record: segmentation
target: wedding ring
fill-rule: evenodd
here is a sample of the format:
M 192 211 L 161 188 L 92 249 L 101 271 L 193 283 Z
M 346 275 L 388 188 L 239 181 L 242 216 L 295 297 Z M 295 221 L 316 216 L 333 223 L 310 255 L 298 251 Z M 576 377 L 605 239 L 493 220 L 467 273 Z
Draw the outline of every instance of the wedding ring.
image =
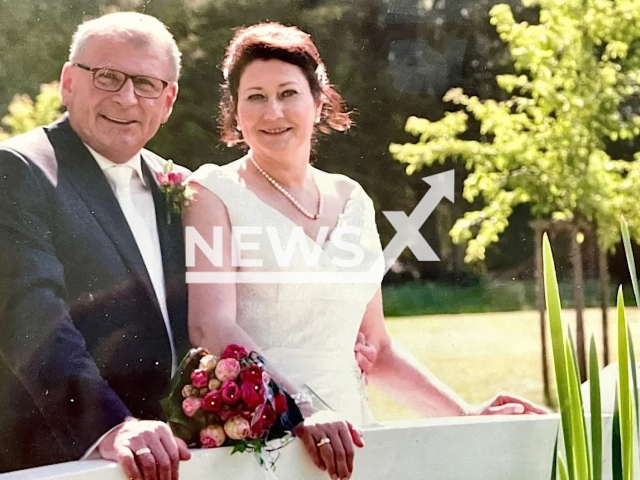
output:
M 328 438 L 326 437 L 317 442 L 316 444 L 318 448 L 323 446 L 324 445 L 328 444 L 332 441 Z
M 152 453 L 151 452 L 151 450 L 149 448 L 145 447 L 135 451 L 134 454 L 135 456 L 139 456 Z

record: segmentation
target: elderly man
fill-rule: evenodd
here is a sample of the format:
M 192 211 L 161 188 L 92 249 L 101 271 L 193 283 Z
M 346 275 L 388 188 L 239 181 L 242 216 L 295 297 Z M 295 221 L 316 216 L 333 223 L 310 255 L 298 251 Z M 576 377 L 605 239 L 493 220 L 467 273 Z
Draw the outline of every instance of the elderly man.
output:
M 120 461 L 131 478 L 177 478 L 179 460 L 190 458 L 187 447 L 162 421 L 159 403 L 178 360 L 188 349 L 184 255 L 180 218 L 173 218 L 155 180 L 166 161 L 143 148 L 170 116 L 178 91 L 180 53 L 172 36 L 158 19 L 137 13 L 113 13 L 79 26 L 61 75 L 61 97 L 68 112 L 59 122 L 0 144 L 0 439 L 0 472 L 78 459 L 94 446 L 101 457 Z

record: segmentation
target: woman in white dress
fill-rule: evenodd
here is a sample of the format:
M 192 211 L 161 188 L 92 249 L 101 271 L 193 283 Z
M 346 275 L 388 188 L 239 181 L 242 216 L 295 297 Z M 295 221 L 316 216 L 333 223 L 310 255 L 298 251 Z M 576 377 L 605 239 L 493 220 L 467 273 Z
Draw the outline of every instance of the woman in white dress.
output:
M 501 414 L 542 412 L 536 406 L 514 396 L 500 395 L 480 407 L 469 406 L 410 355 L 393 343 L 384 323 L 380 283 L 383 272 L 382 253 L 372 201 L 358 183 L 344 176 L 322 172 L 309 164 L 316 133 L 348 129 L 351 123 L 339 94 L 329 83 L 323 63 L 310 37 L 296 28 L 268 22 L 237 31 L 225 56 L 221 128 L 226 143 L 248 146 L 248 155 L 226 166 L 204 165 L 189 180 L 196 194 L 183 219 L 188 231 L 191 226 L 214 249 L 208 253 L 195 247 L 188 273 L 210 273 L 207 283 L 189 283 L 189 329 L 192 343 L 217 351 L 232 342 L 262 353 L 272 373 L 294 397 L 306 385 L 337 413 L 315 412 L 315 407 L 297 396 L 305 421 L 295 432 L 304 442 L 315 463 L 335 478 L 348 478 L 352 471 L 354 446 L 364 445 L 357 429 L 373 420 L 352 348 L 360 331 L 379 352 L 371 373 L 371 379 L 426 416 L 446 416 L 497 413 Z M 353 273 L 360 274 L 354 282 L 346 278 Z

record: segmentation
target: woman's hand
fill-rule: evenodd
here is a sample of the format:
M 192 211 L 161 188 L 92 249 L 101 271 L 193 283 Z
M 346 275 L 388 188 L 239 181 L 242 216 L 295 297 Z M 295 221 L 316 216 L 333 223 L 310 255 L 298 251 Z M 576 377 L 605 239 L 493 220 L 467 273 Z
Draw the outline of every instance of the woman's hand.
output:
M 367 341 L 363 333 L 359 331 L 354 349 L 354 350 L 357 363 L 365 378 L 370 374 L 373 369 L 377 359 L 378 353 L 376 347 Z
M 481 405 L 472 407 L 466 414 L 469 415 L 508 415 L 531 414 L 546 414 L 550 411 L 524 398 L 508 393 L 500 393 Z
M 314 414 L 294 429 L 294 434 L 302 440 L 314 463 L 322 470 L 328 472 L 332 479 L 349 479 L 353 471 L 354 451 L 354 445 L 360 448 L 364 446 L 362 434 L 347 421 L 334 412 L 321 411 Z

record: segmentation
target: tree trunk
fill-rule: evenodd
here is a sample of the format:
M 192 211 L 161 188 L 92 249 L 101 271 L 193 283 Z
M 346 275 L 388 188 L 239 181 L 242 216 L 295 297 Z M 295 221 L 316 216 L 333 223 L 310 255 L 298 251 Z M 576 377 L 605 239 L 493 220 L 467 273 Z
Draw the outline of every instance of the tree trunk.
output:
M 607 253 L 598 247 L 599 274 L 600 303 L 602 314 L 603 355 L 603 366 L 608 365 L 609 360 L 608 320 L 607 313 L 609 298 L 609 284 L 607 258 Z

